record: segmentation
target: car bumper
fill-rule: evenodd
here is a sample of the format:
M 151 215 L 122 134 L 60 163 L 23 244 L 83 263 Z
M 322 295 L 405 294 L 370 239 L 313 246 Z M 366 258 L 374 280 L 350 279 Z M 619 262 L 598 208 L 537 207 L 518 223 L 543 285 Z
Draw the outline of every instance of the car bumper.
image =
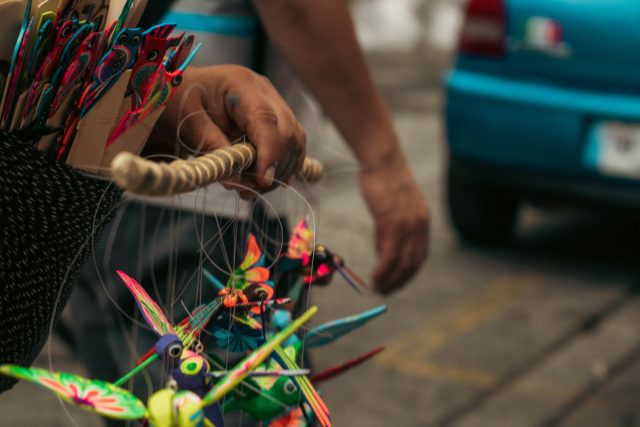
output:
M 447 77 L 446 129 L 449 148 L 452 155 L 495 165 L 568 176 L 580 179 L 591 178 L 596 179 L 600 176 L 591 142 L 596 126 L 607 121 L 619 121 L 640 122 L 640 97 L 583 91 L 540 83 L 521 81 L 458 69 L 451 72 Z
M 555 173 L 551 172 L 542 174 L 526 168 L 519 168 L 454 157 L 456 173 L 475 183 L 499 189 L 537 203 L 556 205 L 575 205 L 609 209 L 616 208 L 629 209 L 640 212 L 640 182 L 607 177 L 595 176 L 580 176 L 564 173 Z

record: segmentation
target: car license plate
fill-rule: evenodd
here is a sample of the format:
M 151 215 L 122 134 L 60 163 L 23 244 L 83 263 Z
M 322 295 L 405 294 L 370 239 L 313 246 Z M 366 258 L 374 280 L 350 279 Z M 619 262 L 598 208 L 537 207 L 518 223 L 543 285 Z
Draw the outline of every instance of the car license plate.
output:
M 597 126 L 590 142 L 591 160 L 592 165 L 601 173 L 605 175 L 640 179 L 640 124 L 634 124 L 619 122 L 606 122 Z

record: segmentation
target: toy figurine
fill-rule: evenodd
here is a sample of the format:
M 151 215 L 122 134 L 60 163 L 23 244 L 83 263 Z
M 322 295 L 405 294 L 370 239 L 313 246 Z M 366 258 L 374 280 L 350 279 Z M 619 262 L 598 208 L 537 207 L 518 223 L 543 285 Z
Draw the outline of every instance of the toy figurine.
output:
M 64 400 L 81 408 L 109 418 L 124 420 L 147 420 L 150 427 L 195 427 L 205 425 L 212 427 L 218 426 L 206 417 L 204 408 L 220 400 L 245 379 L 249 373 L 263 363 L 276 348 L 318 311 L 315 306 L 305 313 L 288 328 L 275 336 L 236 365 L 236 367 L 217 382 L 213 388 L 202 398 L 190 391 L 180 390 L 171 387 L 160 390 L 152 394 L 145 406 L 139 399 L 129 392 L 114 385 L 96 380 L 89 380 L 72 374 L 51 372 L 36 368 L 24 368 L 13 365 L 4 365 L 0 367 L 0 374 L 30 381 L 51 391 Z
M 278 271 L 282 273 L 296 272 L 303 276 L 304 282 L 308 285 L 326 285 L 330 283 L 334 273 L 339 272 L 349 285 L 359 292 L 361 288 L 369 291 L 370 287 L 358 275 L 345 265 L 344 260 L 339 256 L 333 253 L 326 247 L 322 245 L 315 245 L 315 234 L 308 226 L 307 221 L 303 218 L 292 231 L 286 254 L 283 254 L 278 265 Z
M 142 36 L 142 30 L 135 28 L 125 28 L 117 35 L 115 43 L 100 61 L 94 73 L 93 82 L 86 89 L 81 98 L 81 117 L 83 117 L 117 81 L 124 71 L 132 66 L 136 60 Z
M 184 348 L 188 348 L 199 335 L 211 318 L 219 313 L 223 306 L 222 299 L 217 299 L 206 305 L 200 307 L 193 312 L 191 316 L 183 321 L 175 328 L 168 321 L 160 308 L 139 283 L 122 271 L 117 272 L 136 300 L 144 318 L 158 336 L 160 337 L 154 347 L 153 355 L 149 354 L 147 358 L 143 358 L 142 363 L 114 384 L 120 385 L 159 357 L 167 364 L 180 358 Z

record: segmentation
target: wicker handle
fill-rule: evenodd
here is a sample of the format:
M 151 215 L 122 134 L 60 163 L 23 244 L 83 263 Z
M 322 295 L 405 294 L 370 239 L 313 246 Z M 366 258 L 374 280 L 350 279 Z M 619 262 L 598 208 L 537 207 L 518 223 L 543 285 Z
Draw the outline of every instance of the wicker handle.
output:
M 117 185 L 123 189 L 136 194 L 156 196 L 172 195 L 192 191 L 212 183 L 230 178 L 252 166 L 256 157 L 256 148 L 252 145 L 245 142 L 231 146 L 222 148 L 190 160 L 176 160 L 170 163 L 160 163 L 147 160 L 128 152 L 122 152 L 115 156 L 111 164 L 112 175 Z M 316 182 L 323 176 L 324 168 L 320 162 L 314 159 L 306 158 L 299 174 L 300 178 L 309 182 Z

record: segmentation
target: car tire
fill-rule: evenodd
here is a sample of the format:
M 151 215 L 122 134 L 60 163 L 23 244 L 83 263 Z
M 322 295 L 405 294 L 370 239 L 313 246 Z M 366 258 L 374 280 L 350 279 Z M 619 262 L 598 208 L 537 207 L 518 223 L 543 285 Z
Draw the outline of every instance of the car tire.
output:
M 487 183 L 479 171 L 471 169 L 461 161 L 452 158 L 449 162 L 447 181 L 447 201 L 451 220 L 454 227 L 462 239 L 469 243 L 483 245 L 504 243 L 510 240 L 513 234 L 519 208 L 519 200 L 514 194 Z

